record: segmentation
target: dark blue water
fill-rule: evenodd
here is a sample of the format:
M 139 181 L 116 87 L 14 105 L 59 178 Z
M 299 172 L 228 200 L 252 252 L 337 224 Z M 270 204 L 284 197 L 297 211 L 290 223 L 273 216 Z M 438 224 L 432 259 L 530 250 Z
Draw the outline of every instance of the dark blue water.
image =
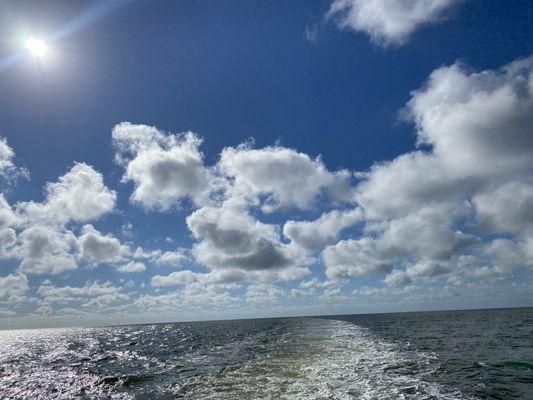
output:
M 0 399 L 89 399 L 110 399 L 465 399 L 533 399 L 533 309 L 471 311 L 343 316 L 312 318 L 273 319 L 121 326 L 96 328 L 12 331 L 0 331 Z

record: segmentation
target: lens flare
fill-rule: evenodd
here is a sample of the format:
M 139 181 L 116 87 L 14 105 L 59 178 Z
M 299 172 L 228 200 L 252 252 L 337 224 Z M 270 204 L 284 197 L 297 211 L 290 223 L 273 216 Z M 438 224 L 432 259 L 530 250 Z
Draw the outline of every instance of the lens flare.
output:
M 46 43 L 42 40 L 37 38 L 29 38 L 24 41 L 24 45 L 27 51 L 33 56 L 37 58 L 43 58 L 48 52 L 48 47 Z

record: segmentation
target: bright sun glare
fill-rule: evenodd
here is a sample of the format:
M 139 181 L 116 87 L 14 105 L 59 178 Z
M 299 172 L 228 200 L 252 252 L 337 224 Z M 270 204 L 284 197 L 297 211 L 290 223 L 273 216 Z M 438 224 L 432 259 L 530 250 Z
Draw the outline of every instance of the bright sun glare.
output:
M 35 57 L 40 58 L 44 57 L 47 53 L 48 51 L 48 47 L 46 43 L 42 40 L 37 38 L 29 38 L 24 41 L 24 45 L 27 50 L 31 55 Z

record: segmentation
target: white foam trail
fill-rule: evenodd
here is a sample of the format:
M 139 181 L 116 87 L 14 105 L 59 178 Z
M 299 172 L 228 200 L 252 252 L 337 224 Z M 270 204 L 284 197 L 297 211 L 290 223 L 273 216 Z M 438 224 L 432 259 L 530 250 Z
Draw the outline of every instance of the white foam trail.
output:
M 240 366 L 233 366 L 216 375 L 196 377 L 175 388 L 175 393 L 188 399 L 307 399 L 369 399 L 429 399 L 450 400 L 467 399 L 459 391 L 447 391 L 442 387 L 425 379 L 433 372 L 437 365 L 434 355 L 402 349 L 399 344 L 391 343 L 375 337 L 370 330 L 343 321 L 323 320 L 305 320 L 299 328 L 287 333 L 279 340 L 265 346 L 265 357 Z

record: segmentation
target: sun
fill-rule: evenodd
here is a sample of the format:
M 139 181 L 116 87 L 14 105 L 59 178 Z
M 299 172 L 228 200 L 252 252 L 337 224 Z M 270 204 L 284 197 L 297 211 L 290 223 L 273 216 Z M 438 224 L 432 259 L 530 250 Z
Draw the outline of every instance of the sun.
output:
M 24 46 L 29 53 L 33 56 L 37 58 L 41 58 L 45 57 L 48 52 L 48 47 L 46 43 L 42 40 L 34 37 L 30 37 L 24 41 Z

